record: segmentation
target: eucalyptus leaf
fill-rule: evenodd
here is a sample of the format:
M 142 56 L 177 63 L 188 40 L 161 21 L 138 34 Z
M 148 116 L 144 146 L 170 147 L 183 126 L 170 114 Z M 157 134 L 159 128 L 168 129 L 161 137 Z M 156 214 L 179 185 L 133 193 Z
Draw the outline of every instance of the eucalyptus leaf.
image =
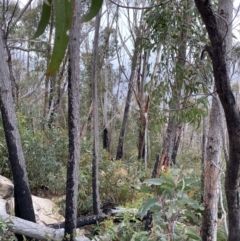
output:
M 81 21 L 84 22 L 90 21 L 92 19 L 97 15 L 102 6 L 103 2 L 103 0 L 92 0 L 91 6 L 89 12 L 87 14 L 82 17 Z
M 47 1 L 49 2 L 44 1 L 43 3 L 41 17 L 40 22 L 39 22 L 37 30 L 33 37 L 34 39 L 42 35 L 44 32 L 49 22 L 49 21 L 51 14 L 51 6 L 52 0 Z
M 72 23 L 74 0 L 55 0 L 53 1 L 55 13 L 55 37 L 53 50 L 50 63 L 48 68 L 47 73 L 48 76 L 52 76 L 58 69 L 63 59 L 68 45 L 69 37 L 67 33 L 67 32 L 70 28 Z
M 190 227 L 186 227 L 186 233 L 189 238 L 191 238 L 188 240 L 197 240 L 201 241 L 201 239 L 199 235 L 196 230 L 196 227 L 192 226 L 188 226 Z
M 143 182 L 149 184 L 154 185 L 161 185 L 163 182 L 163 178 L 151 178 L 153 179 L 148 179 Z
M 158 200 L 158 198 L 156 197 L 154 197 L 150 199 L 140 208 L 139 212 L 141 216 L 141 219 L 143 219 L 143 217 L 147 214 L 148 210 L 150 210 L 151 207 L 157 204 Z

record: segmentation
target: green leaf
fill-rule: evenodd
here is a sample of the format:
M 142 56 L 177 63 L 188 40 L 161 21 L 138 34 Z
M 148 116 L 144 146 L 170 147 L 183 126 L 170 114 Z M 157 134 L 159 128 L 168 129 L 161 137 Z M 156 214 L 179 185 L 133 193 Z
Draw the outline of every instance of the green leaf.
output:
M 47 75 L 50 76 L 54 74 L 58 69 L 63 59 L 68 45 L 69 37 L 66 32 L 70 29 L 72 22 L 74 0 L 54 0 L 53 3 L 54 3 L 55 17 L 55 37 L 53 50 L 50 63 L 47 71 Z
M 227 240 L 227 236 L 223 225 L 222 227 L 221 225 L 220 230 L 217 231 L 217 240 L 219 241 L 223 241 Z
M 140 187 L 140 191 L 144 193 L 152 193 L 153 191 L 151 187 L 142 185 Z
M 92 0 L 92 3 L 90 9 L 88 13 L 82 17 L 81 21 L 84 22 L 90 21 L 93 18 L 97 15 L 102 6 L 103 0 Z
M 189 240 L 197 240 L 201 241 L 201 237 L 200 239 L 199 235 L 196 230 L 196 227 L 192 226 L 192 227 L 190 226 L 188 227 L 186 227 L 186 232 L 187 236 L 191 239 Z
M 186 210 L 184 214 L 188 220 L 190 222 L 196 224 L 198 223 L 198 220 L 196 216 L 192 211 L 188 210 Z
M 142 219 L 145 215 L 146 215 L 148 210 L 153 206 L 157 204 L 158 200 L 158 198 L 156 197 L 154 197 L 150 199 L 140 208 L 139 212 L 141 216 Z
M 49 21 L 51 14 L 51 6 L 52 0 L 49 0 L 49 1 L 47 4 L 45 0 L 42 7 L 42 12 L 40 22 L 39 22 L 37 30 L 33 37 L 34 39 L 40 36 L 41 35 L 42 35 L 46 28 L 49 22 Z
M 154 185 L 161 185 L 163 182 L 163 178 L 151 178 L 153 179 L 148 179 L 143 182 L 149 184 Z

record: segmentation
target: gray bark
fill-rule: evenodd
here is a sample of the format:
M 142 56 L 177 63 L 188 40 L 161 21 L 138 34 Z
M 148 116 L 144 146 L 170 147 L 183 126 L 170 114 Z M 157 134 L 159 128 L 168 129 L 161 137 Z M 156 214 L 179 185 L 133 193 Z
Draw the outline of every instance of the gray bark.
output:
M 70 241 L 73 241 L 76 228 L 77 218 L 77 209 L 78 187 L 79 166 L 80 156 L 80 89 L 80 83 L 79 79 L 80 67 L 80 47 L 81 27 L 79 23 L 81 15 L 81 1 L 75 1 L 74 5 L 74 14 L 73 19 L 72 26 L 70 30 L 69 47 L 68 52 L 69 56 L 68 71 L 68 114 L 69 136 L 69 157 L 67 167 L 67 174 L 66 195 L 65 226 L 65 235 L 64 240 L 69 240 L 66 235 L 70 235 Z
M 220 102 L 217 95 L 213 95 L 211 112 L 210 115 L 210 122 L 209 126 L 208 139 L 206 149 L 205 169 L 204 174 L 204 192 L 203 201 L 204 207 L 201 234 L 203 241 L 216 241 L 217 239 L 218 210 L 218 206 L 220 187 L 221 163 L 221 157 L 222 141 L 221 137 L 222 123 L 221 107 Z

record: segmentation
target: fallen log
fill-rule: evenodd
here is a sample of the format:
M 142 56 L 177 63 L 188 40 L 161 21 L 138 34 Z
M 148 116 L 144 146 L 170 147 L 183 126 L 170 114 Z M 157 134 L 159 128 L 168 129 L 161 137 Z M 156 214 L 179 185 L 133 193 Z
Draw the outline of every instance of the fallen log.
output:
M 61 240 L 63 239 L 64 235 L 64 229 L 56 229 L 48 227 L 35 223 L 18 218 L 14 216 L 10 216 L 10 215 L 4 213 L 0 213 L 0 218 L 5 221 L 9 223 L 9 231 L 13 232 L 13 233 L 22 235 L 36 239 L 40 240 L 44 240 L 49 239 L 54 241 Z M 91 240 L 86 237 L 76 237 L 76 241 L 89 241 Z
M 133 208 L 126 208 L 118 207 L 114 209 L 108 209 L 110 210 L 106 213 L 108 214 L 96 215 L 83 217 L 77 218 L 77 228 L 80 228 L 85 226 L 99 223 L 107 219 L 111 216 L 115 215 L 119 213 L 124 213 L 129 212 L 133 214 L 133 215 L 137 215 L 138 211 L 137 209 Z M 61 228 L 65 228 L 65 222 L 59 222 L 61 223 L 56 223 L 47 225 L 47 227 L 56 228 L 56 229 Z
M 77 218 L 77 228 L 83 227 L 85 226 L 99 223 L 103 221 L 109 217 L 109 215 L 102 214 L 104 215 L 97 215 L 89 216 L 85 217 Z M 65 228 L 65 222 L 59 222 L 61 223 L 51 224 L 47 225 L 47 227 L 56 228 L 54 229 L 59 228 Z
M 40 240 L 44 240 L 49 239 L 55 241 L 62 240 L 64 236 L 64 229 L 65 223 L 63 222 L 46 226 L 45 226 L 25 220 L 19 218 L 11 215 L 7 214 L 3 206 L 5 204 L 0 202 L 0 219 L 5 221 L 9 223 L 9 231 L 10 231 L 16 234 L 22 235 L 36 239 Z M 88 225 L 99 223 L 108 218 L 112 215 L 119 213 L 130 212 L 134 214 L 137 214 L 137 209 L 120 208 L 116 209 L 112 209 L 110 215 L 105 215 L 105 214 L 79 218 L 77 220 L 77 227 L 82 227 Z M 91 241 L 88 237 L 76 237 L 76 241 Z M 103 240 L 102 237 L 100 237 L 100 240 Z

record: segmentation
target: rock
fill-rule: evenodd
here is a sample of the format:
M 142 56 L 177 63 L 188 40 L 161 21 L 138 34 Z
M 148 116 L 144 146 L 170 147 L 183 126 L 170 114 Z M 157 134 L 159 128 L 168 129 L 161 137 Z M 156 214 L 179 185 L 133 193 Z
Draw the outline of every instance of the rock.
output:
M 37 197 L 33 195 L 32 196 L 33 205 L 36 219 L 36 221 L 37 223 L 45 225 L 62 222 L 64 221 L 64 217 L 58 213 L 59 209 L 56 204 L 52 201 L 48 199 Z M 7 209 L 8 213 L 9 213 L 13 212 L 14 208 L 14 198 L 11 198 L 7 203 Z
M 0 198 L 3 199 L 7 199 L 12 197 L 14 192 L 14 186 L 12 182 L 8 179 L 0 175 Z
M 4 214 L 5 216 L 7 214 L 6 209 L 6 200 L 0 199 L 0 215 Z
M 64 221 L 64 217 L 58 213 L 59 209 L 56 204 L 52 201 L 48 199 L 32 196 L 34 209 L 35 211 L 36 221 L 41 224 L 47 225 L 49 224 L 62 222 Z
M 62 222 L 64 221 L 64 217 L 62 216 L 58 213 L 59 209 L 56 204 L 52 201 L 48 199 L 44 198 L 42 198 L 32 195 L 33 204 L 37 223 L 45 225 Z M 6 213 L 13 214 L 14 212 L 14 200 L 13 196 L 14 192 L 14 186 L 12 182 L 8 179 L 0 175 L 0 213 L 4 214 Z

